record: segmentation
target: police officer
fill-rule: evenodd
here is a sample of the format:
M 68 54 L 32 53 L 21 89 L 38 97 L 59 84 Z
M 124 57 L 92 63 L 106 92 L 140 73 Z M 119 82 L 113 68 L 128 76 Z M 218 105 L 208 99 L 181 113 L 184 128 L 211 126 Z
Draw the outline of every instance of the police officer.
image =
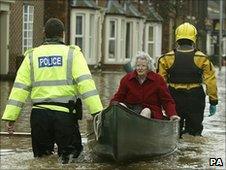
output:
M 206 86 L 206 93 L 209 97 L 209 101 L 210 105 L 209 109 L 210 113 L 209 116 L 215 115 L 216 109 L 216 105 L 218 104 L 217 87 L 215 74 L 215 70 L 213 65 L 207 56 L 197 49 L 195 47 L 197 31 L 195 27 L 191 24 L 186 22 L 182 24 L 176 29 L 175 34 L 177 46 L 174 50 L 167 53 L 160 57 L 158 61 L 158 65 L 157 72 L 164 77 L 164 78 L 168 83 L 170 92 L 174 99 L 176 103 L 176 108 L 177 112 L 181 118 L 180 125 L 180 136 L 184 133 L 188 133 L 195 136 L 200 136 L 203 130 L 203 126 L 202 123 L 204 115 L 205 103 L 205 93 L 202 86 L 203 82 Z
M 51 18 L 45 23 L 45 41 L 41 46 L 25 51 L 25 57 L 19 69 L 5 110 L 3 115 L 2 120 L 7 121 L 6 124 L 7 131 L 12 135 L 14 131 L 14 123 L 20 115 L 21 109 L 30 94 L 33 105 L 30 118 L 31 130 L 32 146 L 34 157 L 41 157 L 44 155 L 48 155 L 53 153 L 54 143 L 56 143 L 58 147 L 58 154 L 62 163 L 68 163 L 71 157 L 77 158 L 83 149 L 81 139 L 77 117 L 77 113 L 73 109 L 75 102 L 80 96 L 92 115 L 94 115 L 103 109 L 100 99 L 90 72 L 85 59 L 79 47 L 74 45 L 67 46 L 63 42 L 64 25 L 59 19 Z

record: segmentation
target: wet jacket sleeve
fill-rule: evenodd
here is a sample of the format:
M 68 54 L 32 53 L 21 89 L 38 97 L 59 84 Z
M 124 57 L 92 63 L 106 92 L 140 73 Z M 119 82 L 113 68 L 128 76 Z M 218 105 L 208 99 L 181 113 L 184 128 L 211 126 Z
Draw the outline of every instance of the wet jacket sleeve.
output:
M 170 117 L 173 115 L 176 115 L 176 112 L 175 103 L 171 95 L 170 94 L 169 90 L 166 83 L 162 77 L 159 77 L 158 83 L 159 85 L 159 96 L 161 103 L 162 106 L 166 112 L 167 116 Z
M 203 57 L 199 58 L 197 57 L 195 61 L 196 65 L 202 69 L 203 71 L 203 81 L 206 86 L 206 93 L 209 97 L 209 103 L 213 105 L 217 105 L 218 103 L 217 86 L 217 82 L 215 74 L 215 69 L 212 63 L 207 57 Z
M 86 61 L 79 47 L 75 47 L 74 55 L 72 73 L 73 71 L 73 77 L 76 83 L 76 87 L 75 85 L 76 90 L 81 97 L 87 108 L 90 113 L 93 114 L 102 111 L 103 107 L 97 90 L 95 84 L 94 80 L 93 80 L 89 69 Z
M 165 55 L 167 56 L 163 56 L 159 58 L 157 65 L 157 70 L 156 72 L 162 76 L 167 83 L 167 77 L 168 75 L 167 70 L 171 68 L 170 67 L 173 65 L 174 60 L 174 56 L 172 55 Z
M 126 77 L 123 77 L 120 82 L 120 84 L 117 91 L 114 95 L 110 102 L 110 104 L 111 104 L 116 101 L 119 102 L 124 102 L 126 98 L 126 95 L 128 91 L 126 86 L 127 80 L 126 82 Z
M 28 52 L 26 52 L 25 55 L 25 57 L 17 73 L 15 81 L 9 97 L 9 99 L 5 109 L 4 113 L 2 117 L 2 120 L 5 120 L 16 121 L 20 114 L 21 110 L 27 99 L 30 93 L 31 86 L 30 75 L 30 61 L 28 56 Z

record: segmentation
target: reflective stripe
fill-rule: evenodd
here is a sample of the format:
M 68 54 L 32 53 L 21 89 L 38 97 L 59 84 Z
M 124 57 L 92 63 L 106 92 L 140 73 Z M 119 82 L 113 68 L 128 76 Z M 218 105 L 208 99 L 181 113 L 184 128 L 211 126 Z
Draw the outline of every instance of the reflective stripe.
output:
M 33 83 L 33 87 L 46 86 L 53 86 L 68 85 L 72 85 L 76 83 L 71 80 L 50 80 L 48 81 L 37 81 Z
M 70 100 L 76 101 L 76 96 L 66 96 L 68 97 L 53 98 L 46 98 L 32 99 L 32 103 L 49 102 L 55 102 L 66 103 Z
M 80 82 L 85 80 L 92 79 L 92 76 L 89 74 L 85 75 L 83 75 L 79 77 L 76 79 L 76 83 L 80 83 Z
M 33 86 L 34 78 L 34 74 L 33 61 L 33 52 L 32 50 L 29 54 L 30 64 L 30 79 L 32 83 Z
M 66 76 L 67 80 L 72 80 L 72 70 L 73 58 L 74 48 L 70 47 L 69 48 L 68 54 L 67 65 L 67 78 Z
M 93 90 L 86 92 L 82 94 L 81 95 L 83 100 L 89 97 L 93 96 L 98 95 L 98 93 L 96 89 L 94 90 Z
M 21 108 L 23 107 L 24 103 L 13 99 L 9 99 L 7 104 L 9 105 L 13 105 Z
M 31 89 L 31 87 L 21 83 L 17 82 L 15 82 L 13 87 L 25 90 L 29 92 Z

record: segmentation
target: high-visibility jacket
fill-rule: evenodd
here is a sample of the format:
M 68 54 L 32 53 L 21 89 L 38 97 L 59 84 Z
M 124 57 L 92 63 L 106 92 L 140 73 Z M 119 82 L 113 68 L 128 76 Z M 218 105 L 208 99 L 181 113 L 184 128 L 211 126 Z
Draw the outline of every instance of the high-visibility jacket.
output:
M 49 102 L 53 102 L 68 103 L 69 100 L 76 100 L 79 96 L 83 101 L 88 110 L 92 114 L 101 111 L 103 107 L 90 72 L 85 59 L 83 55 L 78 46 L 67 46 L 63 44 L 48 44 L 46 45 L 42 45 L 36 48 L 31 49 L 25 52 L 25 57 L 19 69 L 12 89 L 9 98 L 8 103 L 4 112 L 2 119 L 7 120 L 15 121 L 18 117 L 20 115 L 21 109 L 29 95 L 33 104 L 38 103 Z M 44 105 L 44 104 L 39 107 L 49 108 L 48 109 L 66 112 L 69 112 L 68 108 L 60 106 L 52 105 Z
M 215 69 L 212 63 L 207 56 L 200 51 L 196 51 L 195 53 L 194 60 L 194 64 L 199 68 L 202 70 L 202 76 L 203 82 L 206 86 L 206 93 L 209 97 L 209 100 L 210 104 L 216 105 L 218 102 L 217 88 L 217 84 L 215 74 Z M 157 73 L 158 73 L 163 76 L 164 80 L 168 82 L 168 72 L 173 65 L 174 63 L 175 57 L 175 53 L 174 51 L 170 51 L 159 58 L 157 66 Z M 169 81 L 168 85 L 176 89 L 180 89 L 189 90 L 193 88 L 201 86 L 201 84 L 199 83 L 170 83 Z

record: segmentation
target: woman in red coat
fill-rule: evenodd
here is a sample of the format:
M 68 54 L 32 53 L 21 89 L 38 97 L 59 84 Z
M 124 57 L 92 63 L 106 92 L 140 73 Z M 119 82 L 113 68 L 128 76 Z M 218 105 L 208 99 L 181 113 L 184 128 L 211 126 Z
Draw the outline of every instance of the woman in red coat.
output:
M 150 117 L 158 119 L 163 119 L 163 115 L 162 108 L 166 111 L 165 112 L 169 119 L 173 120 L 174 119 L 180 119 L 176 113 L 175 107 L 175 103 L 169 92 L 167 85 L 162 77 L 158 74 L 152 71 L 153 64 L 152 60 L 148 54 L 140 51 L 136 57 L 135 66 L 135 70 L 125 75 L 121 80 L 118 90 L 115 94 L 111 100 L 111 104 L 114 103 L 119 103 L 129 108 L 146 117 Z

